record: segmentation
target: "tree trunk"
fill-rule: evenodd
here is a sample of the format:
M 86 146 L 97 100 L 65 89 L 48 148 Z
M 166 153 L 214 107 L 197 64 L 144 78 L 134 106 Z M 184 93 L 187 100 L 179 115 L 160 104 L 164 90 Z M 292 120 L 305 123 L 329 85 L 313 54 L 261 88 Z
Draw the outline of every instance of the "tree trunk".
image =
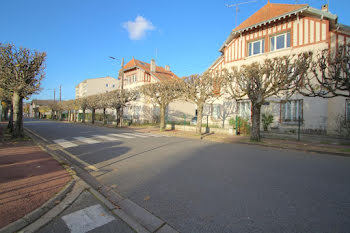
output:
M 116 127 L 120 126 L 120 108 L 116 108 Z
M 105 125 L 107 123 L 106 118 L 106 108 L 103 108 L 103 124 Z
M 11 102 L 10 109 L 10 114 L 9 118 L 8 127 L 11 133 L 13 130 L 13 106 Z
M 4 110 L 3 114 L 4 114 L 3 120 L 4 119 L 6 122 L 8 119 L 8 115 L 9 107 L 6 107 Z
M 260 120 L 261 104 L 256 104 L 252 103 L 252 122 L 251 135 L 250 139 L 253 141 L 260 141 Z
M 123 107 L 121 107 L 120 110 L 120 119 L 119 117 L 120 123 L 120 127 L 123 127 Z
M 92 116 L 91 123 L 94 124 L 95 122 L 95 108 L 93 108 L 92 111 L 92 115 L 91 118 Z
M 85 123 L 85 113 L 86 109 L 84 108 L 83 107 L 82 119 L 82 123 Z
M 164 131 L 166 127 L 165 119 L 166 107 L 168 107 L 164 104 L 163 103 L 160 107 L 160 130 L 163 131 Z
M 203 103 L 198 103 L 197 106 L 197 120 L 196 133 L 201 135 L 202 131 L 202 124 L 203 108 Z
M 23 99 L 18 92 L 14 92 L 13 95 L 13 122 L 14 122 L 13 126 L 12 137 L 16 138 L 21 137 L 23 137 Z

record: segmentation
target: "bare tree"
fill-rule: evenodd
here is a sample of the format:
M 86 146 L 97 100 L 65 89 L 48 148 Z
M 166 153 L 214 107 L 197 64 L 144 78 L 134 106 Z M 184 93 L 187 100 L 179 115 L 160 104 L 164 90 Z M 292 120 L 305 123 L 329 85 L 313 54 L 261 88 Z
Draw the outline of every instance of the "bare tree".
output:
M 166 125 L 165 120 L 166 110 L 169 104 L 170 103 L 174 100 L 178 98 L 182 95 L 182 85 L 180 80 L 169 80 L 167 81 L 163 81 L 144 85 L 140 87 L 140 92 L 146 96 L 147 96 L 153 100 L 151 101 L 153 101 L 159 105 L 160 109 L 160 129 L 161 131 L 165 130 Z
M 220 109 L 219 113 L 218 118 L 221 119 L 222 123 L 222 128 L 226 127 L 225 126 L 225 122 L 229 116 L 236 112 L 236 103 L 233 101 L 224 101 L 223 104 L 220 105 Z
M 128 103 L 137 99 L 138 95 L 138 92 L 134 90 L 114 90 L 116 91 L 109 92 L 108 95 L 108 107 L 115 109 L 116 109 L 117 114 L 117 126 L 123 127 L 120 124 L 122 115 L 121 117 L 122 112 L 121 109 L 125 107 L 127 103 Z
M 227 93 L 234 99 L 238 101 L 248 97 L 250 99 L 252 107 L 252 121 L 251 140 L 260 141 L 260 117 L 261 107 L 267 98 L 281 95 L 286 96 L 294 93 L 298 84 L 298 80 L 302 80 L 306 73 L 310 58 L 309 54 L 305 53 L 304 54 L 300 54 L 295 57 L 284 56 L 271 59 L 267 59 L 260 63 L 255 62 L 251 64 L 241 66 L 240 69 L 233 67 L 231 72 L 227 72 L 228 81 L 227 84 Z
M 183 84 L 183 91 L 187 99 L 197 105 L 197 120 L 196 133 L 201 134 L 202 126 L 203 109 L 204 105 L 209 99 L 217 98 L 222 95 L 221 87 L 224 80 L 224 76 L 222 72 L 210 71 L 205 73 L 201 75 L 196 74 L 185 78 Z
M 92 95 L 87 97 L 86 96 L 87 102 L 87 108 L 91 110 L 92 114 L 91 112 L 91 123 L 94 124 L 95 122 L 95 115 L 96 109 L 100 108 L 99 107 L 98 102 L 99 102 L 98 95 Z
M 82 123 L 85 123 L 86 117 L 86 110 L 88 107 L 88 100 L 85 96 L 84 98 L 80 98 L 76 100 L 77 104 L 78 105 L 81 110 L 82 108 Z
M 325 98 L 330 98 L 338 96 L 350 97 L 350 43 L 345 46 L 341 46 L 333 53 L 327 49 L 315 54 L 313 59 L 310 62 L 309 70 L 309 75 L 304 77 L 304 78 L 298 87 L 298 92 L 305 96 L 314 97 L 318 96 Z
M 0 44 L 0 87 L 12 92 L 13 120 L 14 122 L 12 134 L 13 137 L 19 137 L 23 136 L 23 99 L 39 91 L 41 82 L 44 77 L 44 62 L 46 57 L 46 53 L 42 53 L 24 48 L 16 48 L 13 44 L 3 45 Z

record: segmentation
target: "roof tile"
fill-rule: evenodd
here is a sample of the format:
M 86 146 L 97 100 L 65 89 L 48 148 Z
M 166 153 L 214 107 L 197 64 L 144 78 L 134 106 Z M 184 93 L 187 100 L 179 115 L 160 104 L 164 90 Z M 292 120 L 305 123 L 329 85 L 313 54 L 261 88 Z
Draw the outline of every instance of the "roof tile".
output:
M 303 7 L 307 6 L 307 4 L 287 4 L 271 3 L 269 2 L 252 15 L 246 20 L 242 22 L 239 26 L 238 26 L 232 31 L 237 31 L 245 28 L 276 17 L 294 11 Z

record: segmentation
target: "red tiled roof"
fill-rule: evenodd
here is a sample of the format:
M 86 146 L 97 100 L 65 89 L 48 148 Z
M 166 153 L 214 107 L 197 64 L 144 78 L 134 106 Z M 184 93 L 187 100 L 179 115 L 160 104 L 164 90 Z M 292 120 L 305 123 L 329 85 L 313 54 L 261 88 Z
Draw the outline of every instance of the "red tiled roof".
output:
M 233 30 L 233 31 L 237 31 L 256 24 L 263 22 L 281 15 L 283 15 L 293 11 L 297 10 L 306 6 L 308 5 L 306 4 L 283 4 L 271 3 L 269 2 L 256 12 L 234 29 Z
M 150 68 L 150 64 L 142 61 L 136 60 L 138 59 L 133 58 L 133 59 L 129 61 L 125 66 L 124 64 L 124 70 L 129 69 L 134 67 L 138 67 L 153 75 L 161 81 L 169 80 L 174 79 L 178 79 L 180 78 L 173 73 L 173 72 L 165 70 L 165 68 L 158 66 L 156 66 L 156 72 L 151 72 Z

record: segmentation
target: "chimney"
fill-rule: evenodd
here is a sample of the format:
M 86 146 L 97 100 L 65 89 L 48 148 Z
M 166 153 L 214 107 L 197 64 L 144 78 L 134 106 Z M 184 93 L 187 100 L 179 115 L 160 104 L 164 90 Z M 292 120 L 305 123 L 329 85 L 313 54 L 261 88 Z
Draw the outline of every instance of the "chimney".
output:
M 165 65 L 165 69 L 166 71 L 170 71 L 170 66 L 169 65 Z
M 156 72 L 156 64 L 154 59 L 151 59 L 150 68 L 151 72 Z
M 321 10 L 325 12 L 328 12 L 328 4 L 324 4 L 323 6 L 322 4 Z

